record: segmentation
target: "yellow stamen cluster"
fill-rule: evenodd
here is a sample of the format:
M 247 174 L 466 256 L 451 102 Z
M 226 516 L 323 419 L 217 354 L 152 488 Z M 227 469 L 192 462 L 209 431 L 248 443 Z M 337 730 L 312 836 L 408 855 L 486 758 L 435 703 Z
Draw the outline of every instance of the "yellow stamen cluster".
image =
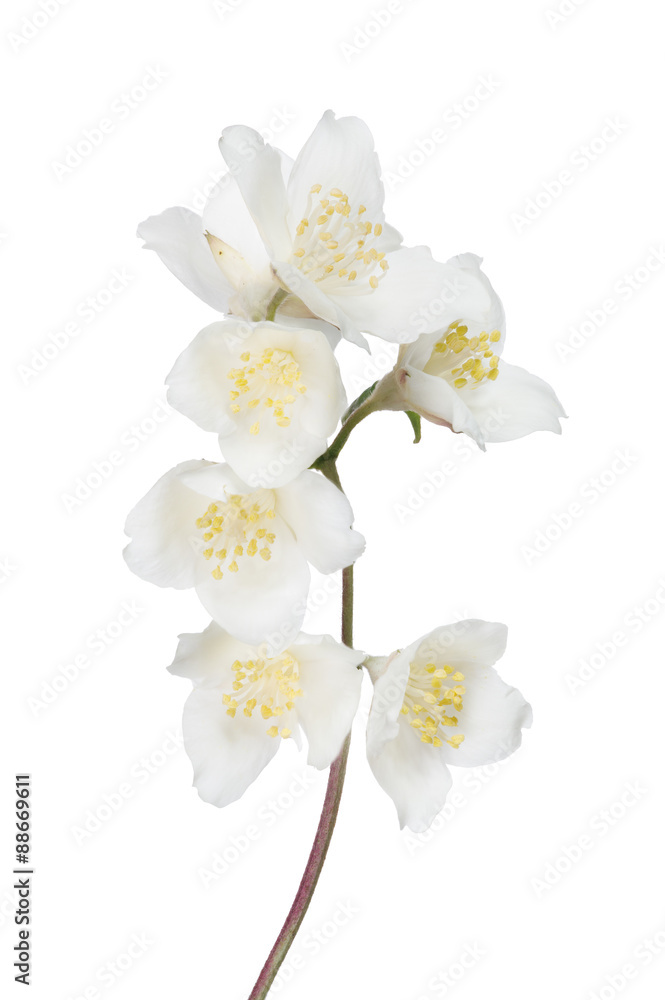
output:
M 329 189 L 326 197 L 316 198 L 322 191 L 322 184 L 315 184 L 310 191 L 304 215 L 296 228 L 292 262 L 313 281 L 325 283 L 325 292 L 340 292 L 351 283 L 354 290 L 369 292 L 377 288 L 380 280 L 389 267 L 384 252 L 379 252 L 373 244 L 381 236 L 383 228 L 381 223 L 374 224 L 363 218 L 366 208 L 363 204 L 353 211 L 347 195 L 338 188 Z
M 266 348 L 259 353 L 243 352 L 239 359 L 245 363 L 243 367 L 231 369 L 227 374 L 227 378 L 232 380 L 234 387 L 229 393 L 232 413 L 237 414 L 254 411 L 258 417 L 261 410 L 268 410 L 279 427 L 289 427 L 292 417 L 292 409 L 298 397 L 308 390 L 302 382 L 302 372 L 292 353 L 280 349 Z M 256 419 L 251 425 L 249 433 L 258 434 L 260 429 L 260 420 Z
M 239 569 L 238 560 L 246 556 L 253 557 L 258 554 L 265 562 L 271 560 L 271 547 L 275 540 L 275 533 L 269 530 L 275 517 L 274 504 L 274 494 L 268 490 L 259 490 L 248 495 L 230 494 L 226 500 L 210 503 L 205 513 L 195 521 L 196 527 L 201 531 L 204 545 L 202 556 L 215 564 L 210 574 L 219 581 L 226 571 L 236 573 Z
M 228 715 L 233 718 L 240 709 L 246 717 L 251 718 L 255 710 L 259 712 L 264 720 L 279 719 L 293 710 L 297 698 L 302 696 L 303 692 L 299 685 L 299 663 L 290 653 L 286 652 L 277 657 L 243 661 L 237 660 L 231 665 L 234 673 L 233 694 L 224 693 L 222 697 Z M 284 739 L 291 735 L 292 730 L 286 726 L 272 724 L 265 730 L 270 737 L 280 736 Z
M 401 711 L 410 725 L 420 733 L 421 742 L 440 747 L 445 742 L 456 750 L 464 740 L 464 735 L 460 733 L 448 736 L 445 729 L 458 726 L 457 714 L 447 714 L 451 710 L 460 713 L 463 708 L 463 699 L 466 689 L 461 683 L 464 679 L 464 674 L 449 665 L 438 667 L 434 661 L 421 665 L 414 662 L 410 664 L 410 674 Z M 455 682 L 451 685 L 444 682 Z
M 499 374 L 499 357 L 493 352 L 492 345 L 498 343 L 502 337 L 500 331 L 482 332 L 478 336 L 468 337 L 468 327 L 457 320 L 449 326 L 445 334 L 435 345 L 431 356 L 424 370 L 427 374 L 431 374 L 446 378 L 457 388 L 475 388 L 485 380 L 495 381 Z

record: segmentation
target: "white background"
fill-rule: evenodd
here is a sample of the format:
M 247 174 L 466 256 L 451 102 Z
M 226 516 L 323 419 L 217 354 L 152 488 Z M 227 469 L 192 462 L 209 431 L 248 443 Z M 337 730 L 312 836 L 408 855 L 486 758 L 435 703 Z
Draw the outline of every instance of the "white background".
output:
M 368 548 L 357 570 L 357 645 L 377 655 L 403 645 L 437 625 L 470 615 L 509 624 L 509 646 L 499 670 L 533 702 L 535 721 L 518 755 L 499 766 L 456 775 L 455 797 L 429 840 L 400 834 L 392 803 L 376 785 L 363 758 L 363 715 L 358 719 L 345 794 L 329 860 L 294 951 L 301 966 L 275 994 L 293 1000 L 380 997 L 390 1000 L 435 1000 L 450 984 L 455 997 L 650 998 L 660 993 L 665 972 L 662 635 L 665 570 L 662 524 L 663 223 L 662 29 L 648 0 L 565 0 L 557 22 L 553 0 L 401 0 L 379 31 L 375 17 L 388 3 L 236 0 L 232 3 L 113 0 L 62 4 L 7 0 L 2 13 L 4 124 L 2 239 L 4 364 L 0 375 L 6 449 L 0 543 L 4 637 L 0 870 L 1 978 L 13 985 L 12 784 L 16 771 L 31 771 L 34 791 L 34 993 L 39 998 L 246 997 L 291 902 L 317 821 L 326 777 L 308 770 L 290 742 L 241 801 L 221 812 L 198 800 L 183 749 L 173 749 L 188 684 L 167 674 L 178 632 L 202 629 L 208 620 L 191 593 L 158 590 L 129 575 L 121 557 L 124 515 L 166 469 L 187 457 L 216 457 L 215 438 L 162 408 L 164 375 L 196 332 L 215 317 L 134 238 L 138 221 L 175 203 L 201 209 L 202 191 L 221 171 L 216 138 L 227 124 L 252 124 L 294 155 L 326 107 L 365 118 L 374 134 L 387 181 L 387 216 L 409 243 L 427 243 L 440 260 L 468 249 L 480 254 L 509 314 L 506 357 L 553 383 L 569 414 L 562 437 L 541 434 L 480 453 L 469 443 L 429 424 L 417 448 L 403 415 L 375 415 L 354 434 L 339 467 Z M 122 461 L 88 497 L 68 510 L 65 497 L 118 450 Z M 376 377 L 362 352 L 347 347 L 339 355 L 354 394 Z M 102 142 L 72 168 L 56 166 L 105 117 L 112 123 Z M 310 617 L 307 630 L 338 632 L 336 595 Z M 218 853 L 228 865 L 206 888 L 201 875 Z M 149 942 L 135 960 L 125 958 L 134 934 Z M 151 90 L 127 98 L 151 71 Z M 425 142 L 437 127 L 446 134 L 438 145 Z M 121 805 L 109 819 L 104 796 Z

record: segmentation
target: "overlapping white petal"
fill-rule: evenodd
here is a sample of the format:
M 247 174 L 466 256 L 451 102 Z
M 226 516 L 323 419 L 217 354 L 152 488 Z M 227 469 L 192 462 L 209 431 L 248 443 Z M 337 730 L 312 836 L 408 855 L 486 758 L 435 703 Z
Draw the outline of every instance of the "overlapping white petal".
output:
M 505 337 L 505 314 L 500 301 L 480 267 L 481 259 L 471 254 L 466 254 L 449 261 L 449 265 L 457 270 L 459 291 L 443 311 L 439 329 L 402 348 L 395 371 L 385 379 L 383 390 L 388 399 L 387 408 L 404 408 L 418 413 L 431 421 L 470 435 L 483 450 L 486 444 L 512 440 L 539 430 L 561 432 L 560 419 L 566 415 L 552 388 L 540 378 L 507 363 L 501 358 Z
M 327 339 L 321 331 L 294 328 L 271 322 L 252 324 L 236 318 L 206 326 L 181 355 L 167 378 L 169 402 L 204 429 L 217 432 L 224 457 L 243 480 L 252 486 L 277 487 L 291 481 L 325 451 L 327 440 L 334 430 L 346 406 L 346 397 L 335 357 Z
M 266 641 L 275 649 L 282 649 L 297 632 L 303 620 L 310 575 L 308 559 L 319 524 L 325 525 L 321 544 L 337 551 L 328 561 L 326 572 L 332 572 L 351 564 L 363 551 L 364 539 L 350 527 L 352 514 L 344 495 L 318 473 L 304 472 L 286 487 L 273 489 L 253 488 L 238 478 L 229 465 L 200 461 L 185 462 L 163 476 L 130 513 L 126 528 L 131 540 L 124 553 L 129 566 L 138 576 L 162 586 L 193 587 L 213 619 L 243 642 L 258 643 Z M 298 511 L 298 517 L 291 518 L 292 497 L 300 489 L 311 490 L 311 478 L 320 480 L 317 507 Z M 281 506 L 281 489 L 289 489 L 288 502 Z M 349 516 L 340 519 L 340 505 Z
M 293 738 L 300 747 L 302 730 L 309 746 L 308 763 L 320 769 L 328 767 L 339 753 L 358 707 L 362 674 L 358 668 L 364 655 L 325 636 L 298 635 L 279 655 L 269 654 L 265 648 L 240 642 L 213 622 L 203 633 L 182 635 L 170 672 L 191 679 L 194 688 L 185 705 L 183 729 L 186 750 L 194 767 L 194 783 L 202 799 L 220 807 L 238 799 L 276 753 L 282 739 Z
M 374 695 L 367 726 L 367 754 L 374 775 L 396 804 L 400 824 L 418 832 L 427 829 L 444 804 L 451 781 L 448 765 L 474 766 L 504 759 L 520 746 L 522 729 L 531 725 L 531 709 L 518 690 L 504 683 L 492 667 L 505 650 L 506 628 L 500 624 L 469 620 L 438 628 L 382 661 L 371 660 L 368 664 L 374 685 Z

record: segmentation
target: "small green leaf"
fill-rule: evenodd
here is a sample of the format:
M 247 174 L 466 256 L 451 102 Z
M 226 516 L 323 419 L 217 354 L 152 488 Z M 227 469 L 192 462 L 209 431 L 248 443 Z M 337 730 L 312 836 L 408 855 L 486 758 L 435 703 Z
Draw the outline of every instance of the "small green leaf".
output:
M 413 443 L 416 444 L 420 442 L 421 438 L 421 419 L 420 415 L 412 411 L 405 411 L 405 412 L 410 421 L 414 431 L 414 439 Z

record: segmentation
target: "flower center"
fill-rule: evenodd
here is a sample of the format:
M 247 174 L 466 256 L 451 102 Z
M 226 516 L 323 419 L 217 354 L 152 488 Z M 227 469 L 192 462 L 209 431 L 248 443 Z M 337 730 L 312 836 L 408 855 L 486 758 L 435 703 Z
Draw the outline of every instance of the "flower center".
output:
M 460 733 L 450 736 L 446 735 L 446 728 L 459 726 L 457 715 L 448 715 L 449 706 L 460 713 L 463 708 L 463 699 L 466 689 L 460 682 L 464 680 L 464 674 L 447 665 L 438 668 L 435 663 L 429 662 L 422 666 L 410 663 L 410 674 L 401 711 L 410 725 L 420 733 L 422 742 L 439 747 L 446 743 L 457 750 L 464 739 L 464 735 Z M 444 683 L 447 679 L 455 683 L 451 687 Z
M 203 516 L 196 519 L 196 527 L 202 531 L 203 542 L 211 544 L 201 551 L 204 558 L 215 563 L 211 573 L 216 580 L 222 579 L 224 571 L 238 572 L 238 558 L 259 556 L 266 561 L 271 559 L 271 547 L 275 540 L 275 534 L 268 530 L 275 516 L 274 505 L 274 494 L 268 490 L 260 490 L 247 495 L 231 494 L 226 501 L 211 502 Z
M 449 326 L 445 335 L 435 345 L 431 356 L 424 369 L 426 373 L 445 378 L 457 388 L 475 388 L 486 379 L 492 381 L 499 376 L 499 357 L 493 353 L 491 345 L 500 341 L 501 331 L 483 332 L 477 336 L 468 337 L 468 327 L 457 321 Z
M 234 387 L 229 393 L 233 414 L 255 410 L 257 415 L 268 410 L 279 427 L 288 427 L 292 417 L 292 409 L 298 397 L 307 391 L 307 387 L 301 383 L 302 373 L 292 353 L 281 349 L 266 348 L 261 352 L 245 352 L 239 357 L 245 363 L 244 367 L 231 369 L 226 377 L 233 381 Z M 250 426 L 250 433 L 259 434 L 261 421 L 258 419 Z
M 297 660 L 286 651 L 278 657 L 234 662 L 231 667 L 236 677 L 232 684 L 234 695 L 223 693 L 223 702 L 227 707 L 227 714 L 233 718 L 240 707 L 244 714 L 250 718 L 255 710 L 259 710 L 264 720 L 280 717 L 294 709 L 295 699 L 302 696 L 303 692 L 299 685 L 299 666 Z M 273 724 L 266 731 L 269 736 L 286 738 L 291 735 L 291 729 Z
M 331 188 L 326 197 L 315 199 L 322 190 L 322 184 L 315 184 L 310 191 L 304 217 L 297 226 L 292 259 L 296 266 L 314 282 L 325 282 L 326 293 L 353 289 L 354 293 L 368 293 L 377 288 L 380 280 L 389 267 L 384 252 L 379 252 L 373 244 L 382 234 L 382 225 L 363 220 L 366 207 L 360 204 L 354 213 L 346 195 L 338 188 Z

